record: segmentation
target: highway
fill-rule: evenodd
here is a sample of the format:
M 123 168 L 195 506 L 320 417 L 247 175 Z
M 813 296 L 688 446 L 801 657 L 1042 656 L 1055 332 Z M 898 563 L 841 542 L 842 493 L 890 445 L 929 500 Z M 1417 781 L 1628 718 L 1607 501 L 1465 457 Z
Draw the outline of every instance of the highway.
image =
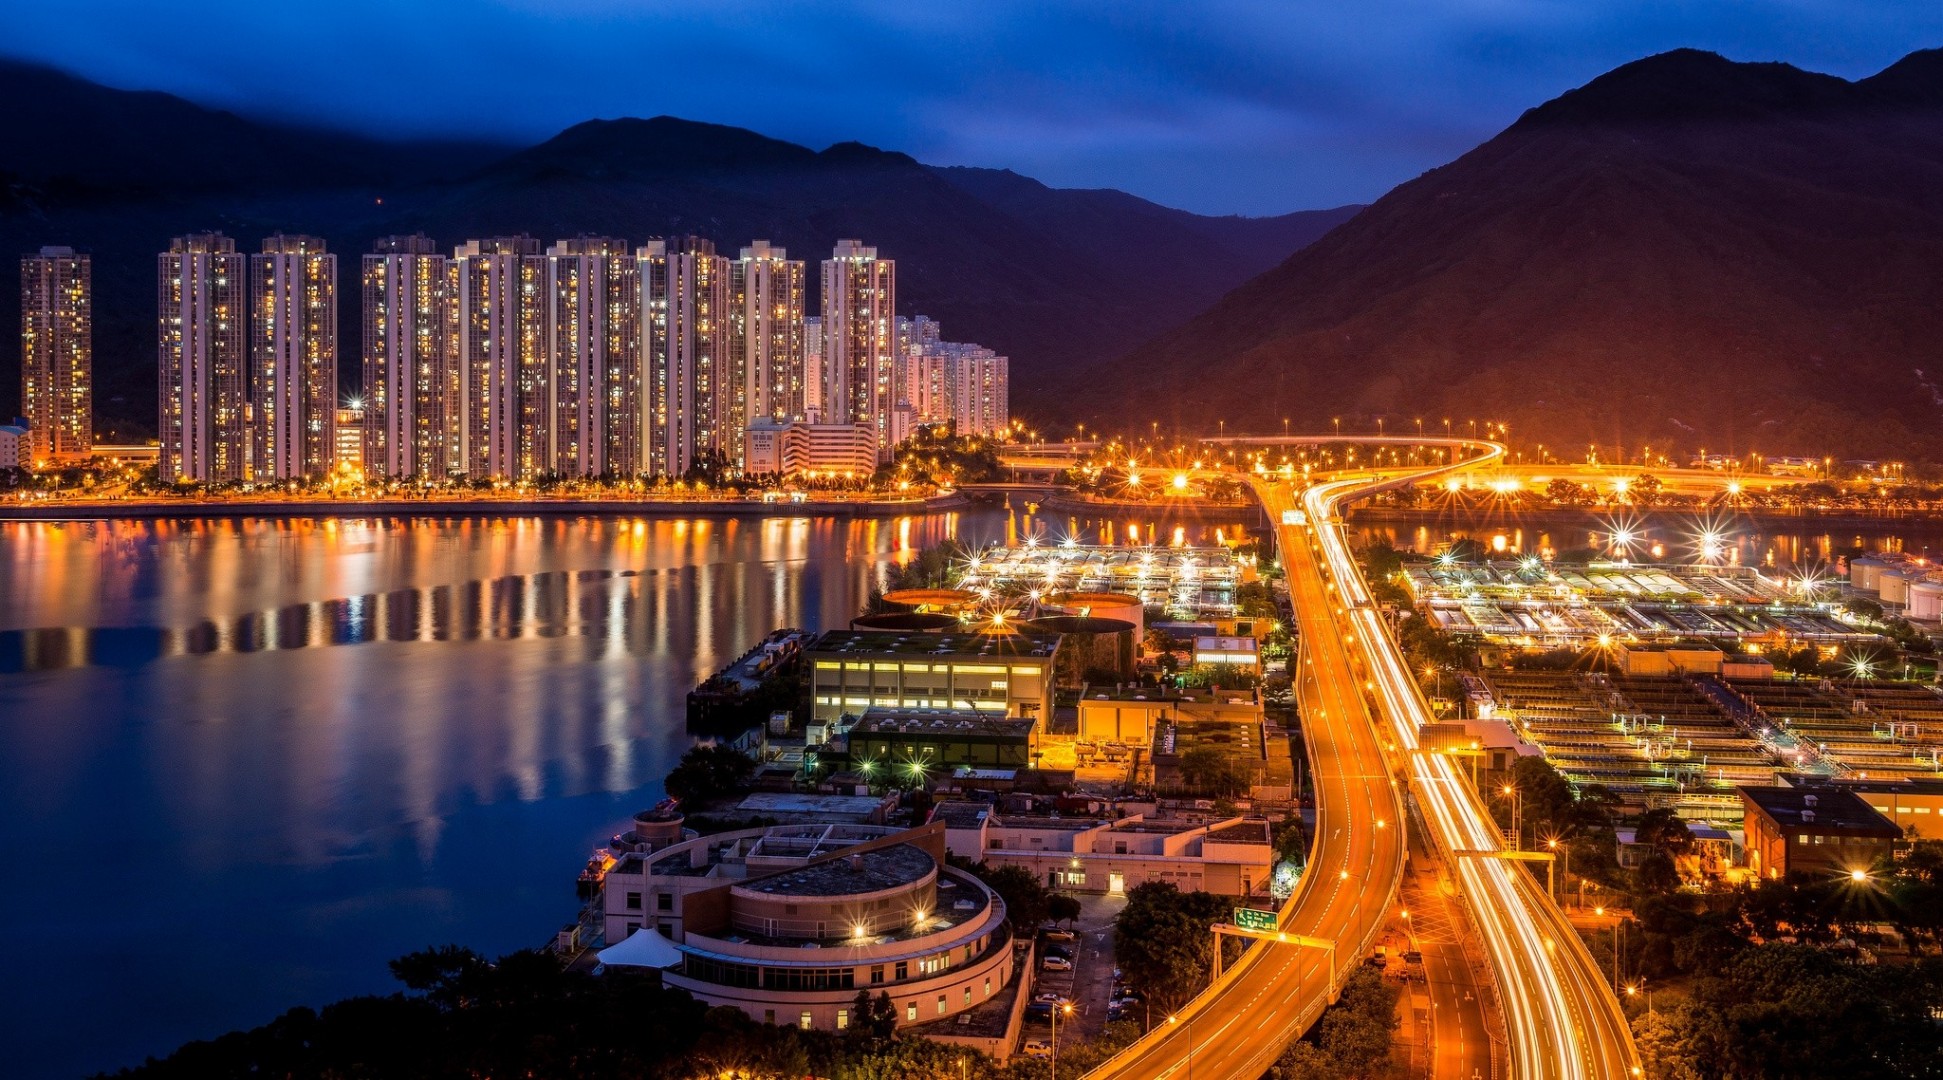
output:
M 1371 688 L 1390 743 L 1441 857 L 1450 865 L 1466 910 L 1485 947 L 1503 1002 L 1513 1076 L 1537 1080 L 1639 1076 L 1638 1059 L 1623 1012 L 1592 958 L 1563 915 L 1530 873 L 1492 855 L 1504 852 L 1503 838 L 1487 809 L 1450 757 L 1419 750 L 1417 732 L 1432 716 L 1361 576 L 1339 517 L 1340 504 L 1380 486 L 1420 479 L 1421 474 L 1396 471 L 1387 476 L 1321 482 L 1298 494 L 1280 485 L 1258 485 L 1273 517 L 1299 505 L 1308 520 L 1314 558 L 1300 557 L 1303 545 L 1284 545 L 1289 576 L 1326 575 L 1341 599 L 1325 620 L 1297 608 L 1304 636 L 1340 635 L 1354 654 L 1351 669 Z M 1486 458 L 1502 455 L 1502 448 L 1486 444 Z
M 1431 715 L 1371 599 L 1335 516 L 1342 501 L 1388 485 L 1415 482 L 1500 459 L 1504 448 L 1474 440 L 1401 440 L 1452 448 L 1453 466 L 1374 472 L 1314 485 L 1303 492 L 1270 478 L 1251 481 L 1277 529 L 1300 636 L 1297 685 L 1317 802 L 1317 830 L 1307 869 L 1280 915 L 1279 929 L 1290 937 L 1332 943 L 1334 947 L 1261 940 L 1198 998 L 1088 1076 L 1109 1080 L 1183 1078 L 1255 1080 L 1292 1039 L 1304 1032 L 1333 997 L 1343 971 L 1362 960 L 1382 927 L 1402 881 L 1405 834 L 1399 775 L 1407 777 L 1433 842 L 1453 871 L 1464 906 L 1485 945 L 1504 1002 L 1513 1076 L 1541 1080 L 1639 1076 L 1640 1071 L 1625 1018 L 1592 959 L 1557 908 L 1524 870 L 1495 859 L 1457 853 L 1499 851 L 1503 842 L 1485 807 L 1444 756 L 1417 752 L 1417 730 Z

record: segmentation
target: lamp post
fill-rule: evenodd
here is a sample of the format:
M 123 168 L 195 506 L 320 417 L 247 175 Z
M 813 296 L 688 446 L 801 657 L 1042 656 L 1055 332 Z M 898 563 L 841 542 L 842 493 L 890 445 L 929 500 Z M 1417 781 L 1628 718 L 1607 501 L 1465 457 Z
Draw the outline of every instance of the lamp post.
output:
M 1052 1012 L 1051 1051 L 1051 1056 L 1049 1080 L 1056 1080 L 1057 1072 L 1057 1033 L 1058 1017 L 1062 1012 L 1070 1016 L 1073 1011 L 1073 1004 L 1056 1004 Z
M 1192 1080 L 1193 1072 L 1193 1053 L 1194 1047 L 1192 1031 L 1192 1018 L 1185 1022 L 1188 1041 L 1186 1059 L 1186 1080 Z M 1171 1014 L 1166 1018 L 1169 1024 L 1181 1023 L 1178 1015 Z M 1219 943 L 1217 939 L 1217 948 L 1219 948 Z
M 1521 799 L 1521 793 L 1515 785 L 1505 784 L 1501 789 L 1501 793 L 1506 797 L 1512 800 L 1512 827 L 1514 835 L 1514 850 L 1522 850 Z

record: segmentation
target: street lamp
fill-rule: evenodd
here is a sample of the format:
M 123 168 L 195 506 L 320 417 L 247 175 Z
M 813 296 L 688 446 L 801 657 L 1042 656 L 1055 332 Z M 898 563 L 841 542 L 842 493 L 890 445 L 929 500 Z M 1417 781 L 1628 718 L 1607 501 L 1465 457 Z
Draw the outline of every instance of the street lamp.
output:
M 1512 826 L 1514 834 L 1514 850 L 1522 851 L 1521 800 L 1521 792 L 1515 785 L 1505 784 L 1501 789 L 1501 794 L 1512 801 Z
M 1193 1053 L 1194 1047 L 1192 1031 L 1192 1019 L 1188 1019 L 1186 1028 L 1188 1041 L 1186 1058 L 1187 1074 L 1187 1080 L 1192 1080 L 1193 1070 Z M 1178 1015 L 1170 1014 L 1166 1019 L 1169 1024 L 1181 1023 Z
M 1070 1003 L 1056 1005 L 1052 1012 L 1051 1056 L 1049 1080 L 1056 1080 L 1057 1072 L 1057 1028 L 1059 1014 L 1064 1013 L 1070 1016 L 1075 1007 Z

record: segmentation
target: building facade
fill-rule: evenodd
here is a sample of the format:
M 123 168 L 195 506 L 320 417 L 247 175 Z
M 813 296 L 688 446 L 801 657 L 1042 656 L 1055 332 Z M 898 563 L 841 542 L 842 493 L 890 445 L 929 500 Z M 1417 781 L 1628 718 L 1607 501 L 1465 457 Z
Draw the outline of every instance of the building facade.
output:
M 820 636 L 806 651 L 811 673 L 812 721 L 824 722 L 863 715 L 869 708 L 967 710 L 988 716 L 1040 719 L 1048 715 L 1052 668 L 1060 636 L 1033 632 L 906 634 L 887 631 L 830 631 Z
M 876 434 L 878 459 L 887 461 L 892 447 L 904 437 L 901 406 L 905 405 L 898 378 L 899 371 L 894 260 L 879 258 L 876 249 L 855 240 L 838 240 L 831 258 L 822 262 L 822 345 L 819 398 L 825 423 L 869 424 Z
M 91 257 L 67 247 L 45 247 L 21 260 L 22 414 L 29 422 L 30 461 L 53 463 L 85 461 L 93 451 L 92 400 L 92 294 Z
M 1738 789 L 1743 803 L 1746 857 L 1755 877 L 1780 878 L 1796 872 L 1837 877 L 1866 873 L 1889 860 L 1903 830 L 1854 792 L 1840 787 L 1743 786 Z
M 902 392 L 914 424 L 949 424 L 957 434 L 996 435 L 1009 427 L 1009 359 L 979 344 L 943 341 L 939 324 L 926 316 L 898 319 Z
M 251 478 L 261 481 L 318 479 L 329 473 L 334 463 L 337 372 L 337 261 L 318 237 L 280 234 L 264 239 L 261 252 L 250 257 L 253 300 L 251 315 Z
M 203 233 L 174 238 L 168 251 L 158 256 L 158 394 L 159 478 L 164 482 L 240 482 L 248 478 L 249 386 L 247 359 L 247 260 L 222 233 Z
M 759 420 L 744 432 L 743 472 L 750 477 L 789 478 L 817 474 L 863 477 L 872 474 L 878 466 L 876 432 L 866 424 L 820 424 Z
M 1275 858 L 1268 821 L 1236 817 L 1213 821 L 1169 819 L 1138 813 L 1113 819 L 1011 812 L 986 803 L 943 801 L 934 806 L 931 821 L 947 825 L 947 846 L 953 855 L 998 866 L 1015 866 L 1031 873 L 1054 889 L 1116 895 L 1148 882 L 1172 884 L 1184 891 L 1198 890 L 1237 898 L 1265 894 L 1270 886 Z
M 730 382 L 733 392 L 724 427 L 737 438 L 732 458 L 739 464 L 746 463 L 741 434 L 758 421 L 785 422 L 804 419 L 805 341 L 805 262 L 788 259 L 786 250 L 758 239 L 742 249 L 739 258 L 729 266 L 730 338 Z
M 447 354 L 448 282 L 446 260 L 429 237 L 419 235 L 380 238 L 362 259 L 363 383 L 367 419 L 363 460 L 370 476 L 442 480 L 463 467 L 460 457 L 461 379 Z
M 550 471 L 567 477 L 632 476 L 641 471 L 643 402 L 641 314 L 639 264 L 622 239 L 583 237 L 553 244 L 546 256 L 546 337 L 548 352 L 550 444 L 545 455 Z
M 935 825 L 907 831 L 868 825 L 791 825 L 710 835 L 654 851 L 627 852 L 604 876 L 601 899 L 607 941 L 623 942 L 633 933 L 658 933 L 673 944 L 661 980 L 711 1005 L 736 1007 L 759 1021 L 832 1032 L 849 1028 L 858 992 L 890 995 L 900 1028 L 963 1012 L 1003 992 L 1014 973 L 1015 952 L 1003 901 L 977 878 L 945 866 L 944 829 Z
M 524 235 L 470 241 L 459 246 L 448 263 L 447 356 L 458 377 L 461 414 L 458 454 L 461 470 L 471 478 L 513 481 L 531 480 L 545 471 L 543 456 L 551 442 L 543 326 L 545 307 L 543 289 L 545 266 L 536 240 Z
M 648 473 L 663 476 L 681 477 L 701 458 L 725 452 L 722 399 L 722 377 L 728 342 L 729 278 L 728 263 L 706 239 L 691 236 L 668 240 L 651 240 L 637 250 L 640 266 L 644 335 L 647 350 L 646 375 L 649 385 L 647 409 Z

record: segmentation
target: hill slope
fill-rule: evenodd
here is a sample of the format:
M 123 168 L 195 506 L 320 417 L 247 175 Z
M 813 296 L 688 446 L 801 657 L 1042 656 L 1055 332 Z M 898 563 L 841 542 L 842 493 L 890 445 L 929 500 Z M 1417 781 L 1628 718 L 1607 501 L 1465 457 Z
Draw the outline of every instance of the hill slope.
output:
M 1876 76 L 1853 83 L 1776 64 L 1737 64 L 1709 54 L 1681 50 L 1632 63 L 1537 108 L 1475 151 L 1394 190 L 1326 237 L 1233 292 L 1206 312 L 1085 379 L 1093 412 L 1125 422 L 1276 430 L 1284 416 L 1309 429 L 1388 418 L 1393 432 L 1421 417 L 1433 429 L 1446 417 L 1508 420 L 1515 435 L 1576 455 L 1590 443 L 1637 448 L 1647 440 L 1676 440 L 1682 447 L 1812 453 L 1846 452 L 1943 454 L 1943 53 L 1916 53 Z
M 104 438 L 138 437 L 154 423 L 154 258 L 173 234 L 221 228 L 246 251 L 277 230 L 321 235 L 339 255 L 341 384 L 356 387 L 360 336 L 357 258 L 377 235 L 424 230 L 446 248 L 470 237 L 525 231 L 545 241 L 591 232 L 640 239 L 689 232 L 710 237 L 729 255 L 751 238 L 769 238 L 811 262 L 812 311 L 817 293 L 815 263 L 842 237 L 859 237 L 899 262 L 900 309 L 939 318 L 954 338 L 980 341 L 1012 355 L 1014 384 L 1021 397 L 1078 367 L 1105 360 L 1180 322 L 1342 220 L 1347 210 L 1260 219 L 1198 217 L 1115 192 L 1061 192 L 1013 174 L 930 168 L 904 155 L 845 142 L 820 152 L 743 130 L 664 117 L 586 122 L 519 152 L 429 143 L 393 143 L 284 127 L 203 108 L 167 95 L 109 89 L 43 68 L 0 62 L 0 105 L 25 118 L 0 149 L 0 255 L 11 256 L 48 244 L 69 244 L 95 254 L 97 414 Z M 0 354 L 0 413 L 18 402 L 17 350 L 8 346 Z M 0 303 L 0 339 L 18 342 L 18 307 Z M 1152 258 L 1158 245 L 1193 244 L 1202 258 Z

